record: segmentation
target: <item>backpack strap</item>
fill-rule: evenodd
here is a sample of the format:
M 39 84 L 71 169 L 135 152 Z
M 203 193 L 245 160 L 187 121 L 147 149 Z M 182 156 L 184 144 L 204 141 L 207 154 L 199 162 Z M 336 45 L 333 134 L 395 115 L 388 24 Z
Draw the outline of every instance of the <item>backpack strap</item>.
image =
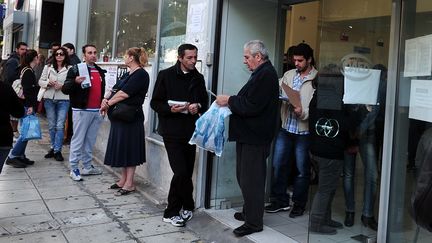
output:
M 26 71 L 32 68 L 28 67 L 24 67 L 21 71 L 20 75 L 20 79 L 22 79 L 22 77 L 25 72 Z

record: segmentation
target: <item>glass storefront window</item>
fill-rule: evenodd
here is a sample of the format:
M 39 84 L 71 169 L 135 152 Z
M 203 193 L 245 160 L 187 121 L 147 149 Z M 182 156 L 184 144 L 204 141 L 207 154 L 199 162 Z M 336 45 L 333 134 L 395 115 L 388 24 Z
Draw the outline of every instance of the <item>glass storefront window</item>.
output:
M 178 0 L 174 1 L 170 0 L 164 0 L 163 3 L 161 17 L 160 35 L 159 64 L 158 70 L 162 70 L 171 66 L 175 64 L 177 60 L 177 47 L 185 41 L 186 29 L 187 16 L 188 2 L 187 0 Z
M 100 52 L 112 53 L 113 45 L 113 36 L 115 16 L 115 0 L 91 0 L 90 16 L 88 36 L 88 43 L 94 44 Z
M 147 52 L 150 58 L 153 57 L 155 50 L 157 26 L 158 4 L 158 0 L 127 0 L 125 1 L 120 1 L 120 6 L 118 28 L 116 36 L 117 36 L 117 41 L 116 58 L 122 58 L 126 50 L 131 47 L 143 47 Z M 109 52 L 108 54 L 109 58 L 111 56 Z
M 92 0 L 91 3 L 88 37 L 88 42 L 96 45 L 100 53 L 99 60 L 112 60 L 122 62 L 125 51 L 129 48 L 134 46 L 145 48 L 148 53 L 150 60 L 150 64 L 155 51 L 157 27 L 158 9 L 159 0 Z
M 185 42 L 186 32 L 187 13 L 188 7 L 188 0 L 178 0 L 174 1 L 170 0 L 164 0 L 162 6 L 161 16 L 160 33 L 160 41 L 158 63 L 158 71 L 165 69 L 175 64 L 177 60 L 177 50 L 180 45 Z M 156 112 L 154 113 L 153 126 L 153 132 L 157 134 L 158 121 Z
M 390 195 L 389 200 L 387 234 L 387 242 L 397 243 L 402 242 L 432 242 L 432 234 L 424 229 L 418 228 L 412 217 L 411 196 L 416 187 L 417 172 L 421 171 L 422 158 L 427 152 L 427 148 L 430 147 L 432 134 L 432 104 L 429 99 L 432 95 L 432 74 L 431 69 L 432 51 L 432 2 L 427 0 L 414 0 L 412 1 L 403 1 L 400 46 L 398 73 L 396 84 L 396 103 L 393 138 Z
M 382 152 L 386 93 L 387 70 L 389 55 L 391 12 L 392 0 L 381 0 L 373 1 L 339 0 L 320 0 L 320 7 L 321 12 L 318 24 L 319 38 L 316 53 L 317 68 L 319 72 L 317 92 L 317 105 L 319 109 L 342 110 L 348 114 L 350 123 L 356 125 L 350 128 L 350 136 L 341 168 L 341 177 L 336 192 L 330 206 L 332 207 L 331 214 L 332 219 L 345 225 L 343 229 L 337 229 L 337 235 L 327 236 L 324 241 L 321 234 L 309 234 L 308 242 L 333 242 L 359 240 L 364 242 L 368 239 L 376 239 L 379 209 L 380 173 L 382 166 L 381 156 Z M 316 222 L 320 212 L 316 202 L 314 201 L 310 225 Z M 317 194 L 318 187 L 312 185 L 310 201 L 322 199 L 324 194 Z M 353 215 L 353 225 L 349 222 Z

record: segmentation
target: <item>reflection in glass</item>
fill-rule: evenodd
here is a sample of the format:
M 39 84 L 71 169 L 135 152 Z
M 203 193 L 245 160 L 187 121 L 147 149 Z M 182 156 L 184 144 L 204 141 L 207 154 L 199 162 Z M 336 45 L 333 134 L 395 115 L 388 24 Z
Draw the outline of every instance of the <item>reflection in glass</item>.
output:
M 158 4 L 158 0 L 121 0 L 120 3 L 118 30 L 116 34 L 117 38 L 117 47 L 115 57 L 118 58 L 122 58 L 126 50 L 131 47 L 143 47 L 147 52 L 151 59 L 155 51 L 157 26 Z M 107 55 L 111 56 L 111 52 Z
M 115 0 L 92 0 L 91 2 L 88 41 L 86 42 L 93 44 L 97 47 L 98 51 L 104 53 L 111 53 L 113 48 L 112 43 L 114 26 L 115 12 Z
M 179 45 L 183 43 L 185 39 L 186 29 L 187 16 L 188 2 L 187 0 L 178 0 L 174 1 L 168 0 L 163 2 L 161 17 L 160 47 L 159 54 L 160 52 L 159 63 L 159 71 L 175 64 L 177 60 L 177 49 Z

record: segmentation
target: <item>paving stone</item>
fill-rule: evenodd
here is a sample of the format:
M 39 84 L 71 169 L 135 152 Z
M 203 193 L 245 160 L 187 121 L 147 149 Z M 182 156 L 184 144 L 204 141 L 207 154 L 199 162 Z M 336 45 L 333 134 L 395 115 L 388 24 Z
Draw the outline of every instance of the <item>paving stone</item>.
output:
M 37 179 L 33 179 L 34 184 L 39 188 L 51 188 L 60 187 L 68 185 L 75 185 L 76 182 L 70 179 L 69 175 L 65 174 L 64 175 L 60 175 L 56 177 L 41 178 Z
M 63 230 L 67 240 L 71 243 L 76 243 L 74 242 L 80 243 L 87 242 L 85 243 L 100 242 L 115 242 L 129 240 L 132 238 L 126 233 L 125 233 L 118 223 L 110 223 L 108 224 L 101 224 L 84 227 L 79 227 L 67 229 Z
M 10 169 L 8 170 L 2 170 L 2 172 L 0 176 L 0 181 L 15 180 L 22 180 L 29 179 L 29 177 L 25 170 L 21 169 L 19 170 L 15 170 L 11 171 Z
M 23 234 L 14 236 L 0 237 L 0 243 L 23 243 L 27 242 L 36 243 L 65 243 L 67 242 L 62 233 L 58 230 L 54 231 L 50 231 L 40 232 L 28 234 Z
M 0 181 L 0 191 L 20 190 L 23 189 L 33 189 L 34 187 L 33 183 L 29 180 L 12 180 L 10 181 Z
M 138 203 L 142 201 L 141 197 L 143 197 L 138 193 L 132 193 L 128 195 L 120 196 L 115 196 L 113 191 L 112 193 L 108 194 L 99 194 L 95 196 L 106 206 L 122 205 L 134 203 Z
M 56 199 L 52 199 L 46 200 L 46 203 L 50 211 L 53 212 L 67 211 L 74 210 L 86 209 L 98 207 L 98 204 L 92 197 L 88 196 L 80 196 L 78 197 L 72 197 Z
M 114 216 L 121 220 L 126 220 L 130 219 L 143 218 L 151 216 L 153 214 L 158 213 L 162 215 L 162 211 L 153 207 L 147 205 L 136 203 L 124 205 L 111 206 L 107 208 L 112 212 Z
M 16 202 L 25 201 L 37 200 L 41 199 L 37 190 L 35 189 L 25 189 L 21 190 L 2 191 L 0 199 L 0 203 Z
M 7 231 L 7 235 L 12 234 L 30 233 L 34 232 L 52 230 L 58 229 L 61 227 L 54 218 L 50 214 L 46 213 L 45 214 L 33 215 L 17 217 L 4 218 L 0 219 L 0 226 Z
M 69 186 L 50 187 L 39 188 L 40 193 L 44 199 L 54 199 L 59 198 L 72 197 L 88 195 L 88 193 L 84 191 L 79 187 L 75 185 L 67 185 Z
M 36 179 L 51 178 L 61 176 L 69 176 L 69 170 L 63 167 L 54 167 L 56 168 L 40 169 L 28 170 L 27 172 L 32 179 Z
M 109 189 L 109 188 L 114 182 L 110 183 L 97 183 L 87 184 L 86 187 L 87 190 L 94 194 L 110 194 L 115 192 L 117 190 Z
M 111 174 L 108 174 L 105 170 L 104 173 L 101 175 L 83 176 L 82 175 L 83 183 L 83 184 L 87 185 L 98 184 L 106 184 L 107 188 L 119 179 Z
M 193 234 L 189 232 L 183 231 L 179 231 L 181 232 L 177 232 L 166 234 L 152 236 L 140 238 L 139 239 L 147 243 L 189 243 L 200 240 L 199 239 L 199 238 Z
M 177 232 L 181 231 L 185 231 L 185 228 L 181 227 L 176 227 L 168 223 L 162 221 L 162 215 L 159 216 L 149 217 L 144 220 L 142 219 L 137 219 L 129 220 L 125 221 L 131 232 L 134 236 L 138 238 L 150 236 L 163 234 Z
M 104 210 L 99 208 L 89 209 L 73 211 L 59 212 L 53 213 L 54 218 L 62 225 L 62 228 L 67 227 L 72 227 L 97 224 L 108 223 L 114 221 L 109 217 L 108 217 Z
M 47 213 L 48 211 L 45 205 L 42 200 L 36 200 L 34 201 L 20 202 L 6 203 L 0 204 L 0 218 L 1 218 L 30 215 L 34 215 Z

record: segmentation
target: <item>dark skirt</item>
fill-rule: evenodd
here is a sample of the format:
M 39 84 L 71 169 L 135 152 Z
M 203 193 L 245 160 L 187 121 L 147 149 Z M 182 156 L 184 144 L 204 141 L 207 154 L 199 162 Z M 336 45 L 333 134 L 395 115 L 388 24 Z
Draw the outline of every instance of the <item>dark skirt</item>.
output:
M 146 160 L 145 145 L 145 139 L 144 124 L 142 120 L 138 120 L 130 123 L 121 122 L 117 121 L 111 121 L 111 125 L 109 137 L 105 157 L 104 164 L 113 167 L 126 167 L 135 166 L 143 164 Z

